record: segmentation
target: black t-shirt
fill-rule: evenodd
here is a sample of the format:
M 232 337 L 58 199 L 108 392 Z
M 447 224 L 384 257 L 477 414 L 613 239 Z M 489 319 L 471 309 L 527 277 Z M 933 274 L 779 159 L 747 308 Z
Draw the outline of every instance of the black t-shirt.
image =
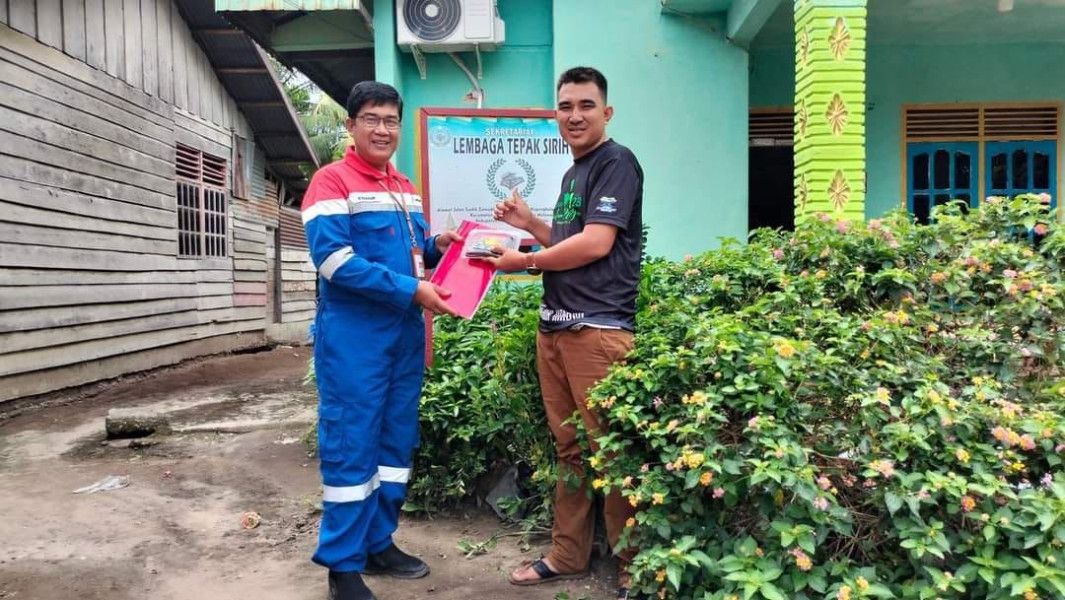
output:
M 643 172 L 634 154 L 626 147 L 609 140 L 590 153 L 576 160 L 563 179 L 561 192 L 553 214 L 551 244 L 555 245 L 580 232 L 589 224 L 609 224 L 618 228 L 614 245 L 607 256 L 585 266 L 566 271 L 545 272 L 543 276 L 544 292 L 539 328 L 544 331 L 558 331 L 581 325 L 620 328 L 633 331 L 635 323 L 636 300 L 642 250 L 642 212 Z

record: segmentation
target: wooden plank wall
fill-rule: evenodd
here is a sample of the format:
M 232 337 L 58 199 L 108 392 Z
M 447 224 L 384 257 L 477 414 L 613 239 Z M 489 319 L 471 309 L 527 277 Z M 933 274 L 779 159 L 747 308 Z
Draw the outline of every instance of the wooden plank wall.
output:
M 281 254 L 282 266 L 281 270 L 282 280 L 282 323 L 292 323 L 313 320 L 315 313 L 316 305 L 315 301 L 317 273 L 307 250 L 282 246 Z
M 234 128 L 238 134 L 251 139 L 250 128 L 212 70 L 206 56 L 195 41 L 172 0 L 0 0 L 0 22 L 74 58 L 106 72 L 151 96 L 176 105 L 194 115 L 227 129 Z
M 317 274 L 309 253 L 303 227 L 301 213 L 294 208 L 284 207 L 280 209 L 280 229 L 279 236 L 282 245 L 281 258 L 282 322 L 296 322 L 314 319 L 315 297 Z
M 266 226 L 241 220 L 230 211 L 231 257 L 223 259 L 177 259 L 174 148 L 177 141 L 230 160 L 232 127 L 250 137 L 250 129 L 218 81 L 170 0 L 0 0 L 6 10 L 0 16 L 16 29 L 0 26 L 0 402 L 164 365 L 195 356 L 264 343 L 265 302 L 248 302 L 249 297 L 266 295 Z

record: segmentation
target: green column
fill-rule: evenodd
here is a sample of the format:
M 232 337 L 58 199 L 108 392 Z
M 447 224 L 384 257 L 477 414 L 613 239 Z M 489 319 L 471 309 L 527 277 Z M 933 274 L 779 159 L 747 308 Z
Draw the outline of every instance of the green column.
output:
M 796 60 L 795 125 L 795 213 L 797 222 L 817 213 L 825 213 L 848 220 L 865 220 L 865 207 L 866 13 L 866 0 L 795 0 Z

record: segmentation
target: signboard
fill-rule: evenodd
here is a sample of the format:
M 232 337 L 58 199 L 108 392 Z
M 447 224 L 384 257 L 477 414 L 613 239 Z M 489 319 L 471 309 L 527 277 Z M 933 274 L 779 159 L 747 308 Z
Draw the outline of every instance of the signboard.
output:
M 433 233 L 456 228 L 465 219 L 500 229 L 514 230 L 492 218 L 494 204 L 509 197 L 515 188 L 538 217 L 550 224 L 563 176 L 573 163 L 569 147 L 559 134 L 553 110 L 438 109 L 422 108 L 420 115 L 420 137 L 421 187 L 426 214 Z

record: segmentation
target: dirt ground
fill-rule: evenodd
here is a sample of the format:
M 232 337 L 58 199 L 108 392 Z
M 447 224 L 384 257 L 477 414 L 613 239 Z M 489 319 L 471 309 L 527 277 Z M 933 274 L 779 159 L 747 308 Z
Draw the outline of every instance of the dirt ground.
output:
M 325 571 L 309 562 L 317 537 L 320 484 L 316 461 L 308 456 L 298 438 L 314 415 L 314 393 L 302 385 L 309 349 L 281 347 L 266 352 L 217 357 L 50 398 L 44 406 L 24 407 L 0 416 L 0 597 L 4 600 L 104 599 L 203 600 L 323 600 L 326 596 Z M 512 567 L 546 550 L 542 543 L 523 553 L 513 537 L 504 538 L 490 553 L 467 559 L 456 547 L 462 537 L 481 541 L 504 529 L 493 515 L 474 510 L 433 520 L 404 518 L 396 542 L 430 563 L 431 576 L 414 582 L 367 578 L 379 599 L 502 600 L 570 598 L 596 600 L 613 598 L 609 564 L 600 564 L 593 575 L 582 580 L 525 588 L 508 585 L 506 575 Z M 104 418 L 109 408 L 148 407 L 167 412 L 184 431 L 136 445 L 105 441 Z M 129 476 L 129 487 L 91 494 L 72 493 L 110 475 Z M 256 529 L 243 529 L 240 515 L 255 510 L 263 519 Z

